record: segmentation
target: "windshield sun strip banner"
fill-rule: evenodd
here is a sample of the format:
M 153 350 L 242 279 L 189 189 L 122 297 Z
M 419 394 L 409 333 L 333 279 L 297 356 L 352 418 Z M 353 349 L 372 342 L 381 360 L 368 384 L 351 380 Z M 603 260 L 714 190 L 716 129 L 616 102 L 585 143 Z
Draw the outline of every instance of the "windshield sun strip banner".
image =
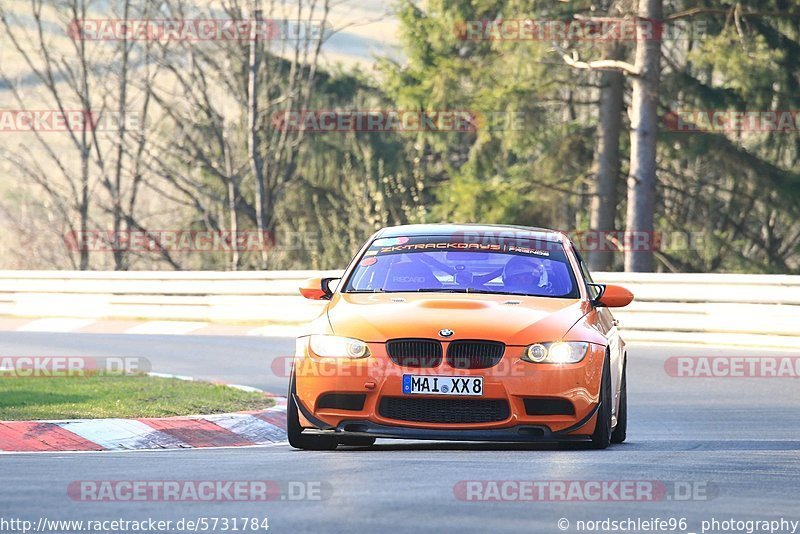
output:
M 500 253 L 550 258 L 553 252 L 563 251 L 562 245 L 556 242 L 531 239 L 508 239 L 498 243 L 448 239 L 438 236 L 422 236 L 418 237 L 380 238 L 375 240 L 370 246 L 364 256 L 374 256 L 415 252 L 438 251 Z

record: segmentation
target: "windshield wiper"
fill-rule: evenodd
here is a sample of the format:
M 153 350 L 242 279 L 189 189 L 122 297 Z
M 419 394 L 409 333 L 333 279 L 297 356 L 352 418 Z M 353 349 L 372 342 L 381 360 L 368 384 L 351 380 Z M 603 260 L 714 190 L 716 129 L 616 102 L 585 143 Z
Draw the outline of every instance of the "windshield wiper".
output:
M 463 289 L 457 288 L 420 288 L 415 291 L 418 292 L 436 292 L 459 293 L 465 293 L 469 291 Z
M 430 289 L 418 289 L 417 292 L 439 292 L 454 293 L 477 294 L 505 295 L 520 296 L 537 296 L 544 297 L 550 295 L 523 294 L 510 292 L 486 290 L 482 289 L 465 288 L 434 288 Z
M 420 292 L 441 292 L 456 293 L 479 294 L 502 294 L 504 293 L 489 290 L 485 290 L 469 288 L 434 288 L 430 289 L 419 289 L 415 291 Z

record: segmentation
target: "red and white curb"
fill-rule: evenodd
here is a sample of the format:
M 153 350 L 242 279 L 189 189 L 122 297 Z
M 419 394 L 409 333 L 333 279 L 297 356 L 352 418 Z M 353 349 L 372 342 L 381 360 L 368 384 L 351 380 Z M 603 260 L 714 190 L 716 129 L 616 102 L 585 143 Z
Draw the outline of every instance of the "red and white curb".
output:
M 273 397 L 276 405 L 266 410 L 220 414 L 158 418 L 120 419 L 85 419 L 42 421 L 0 421 L 0 452 L 106 451 L 131 450 L 154 450 L 264 445 L 286 441 L 286 397 Z M 249 391 L 261 391 L 248 386 L 228 385 Z M 156 376 L 170 376 L 181 379 L 192 378 L 152 373 Z

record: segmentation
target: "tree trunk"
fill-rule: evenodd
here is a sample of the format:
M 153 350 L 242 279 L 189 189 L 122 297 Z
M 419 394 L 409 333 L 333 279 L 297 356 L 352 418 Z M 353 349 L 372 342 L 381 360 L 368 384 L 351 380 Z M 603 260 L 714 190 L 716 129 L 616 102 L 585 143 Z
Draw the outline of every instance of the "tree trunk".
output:
M 607 271 L 612 267 L 613 253 L 608 235 L 615 230 L 616 210 L 618 200 L 617 185 L 619 179 L 620 165 L 619 143 L 622 123 L 622 111 L 624 103 L 624 74 L 618 70 L 604 70 L 600 78 L 599 119 L 597 131 L 597 141 L 595 151 L 595 170 L 590 212 L 590 224 L 591 230 L 598 233 L 598 239 L 591 241 L 597 243 L 597 250 L 589 251 L 588 260 L 590 269 L 594 271 Z M 621 60 L 625 49 L 618 43 L 609 45 L 606 55 L 606 59 Z
M 230 147 L 228 143 L 227 129 L 223 134 L 223 153 L 225 168 L 225 172 L 227 176 L 227 197 L 229 220 L 229 228 L 233 237 L 231 242 L 236 243 L 236 237 L 238 233 L 238 219 L 237 208 L 239 197 L 239 193 L 237 179 L 234 175 L 230 152 Z M 240 260 L 239 250 L 236 246 L 232 246 L 230 262 L 232 271 L 238 271 Z
M 81 129 L 80 152 L 80 182 L 81 188 L 80 201 L 78 209 L 81 233 L 82 236 L 87 237 L 90 205 L 90 166 L 91 144 L 87 127 Z M 91 118 L 92 109 L 89 96 L 89 89 L 88 74 L 89 68 L 85 40 L 81 39 L 78 46 L 81 79 L 80 84 L 80 94 L 82 110 L 87 117 Z M 80 258 L 79 267 L 82 271 L 89 270 L 90 264 L 89 251 L 88 247 L 84 246 L 80 248 Z M 81 4 L 81 8 L 85 11 L 85 5 Z
M 88 150 L 83 150 L 80 155 L 81 163 L 81 180 L 80 201 L 78 207 L 80 234 L 84 240 L 88 234 L 89 206 L 90 201 L 89 190 L 89 159 Z M 89 248 L 85 244 L 79 248 L 79 269 L 83 271 L 89 269 Z M 86 135 L 84 132 L 83 136 L 85 140 Z
M 114 174 L 114 183 L 111 194 L 113 203 L 112 210 L 114 235 L 116 240 L 120 239 L 123 228 L 124 215 L 122 207 L 122 180 L 124 149 L 126 133 L 127 107 L 128 60 L 130 51 L 126 33 L 124 34 L 121 43 L 121 69 L 120 73 L 118 110 L 119 130 L 117 134 L 117 141 Z M 123 271 L 128 269 L 126 252 L 120 247 L 115 247 L 113 251 L 115 270 Z M 130 1 L 125 1 L 123 12 L 123 20 L 127 25 L 129 18 Z
M 267 209 L 265 197 L 266 177 L 265 161 L 260 152 L 261 145 L 259 131 L 258 79 L 261 62 L 262 45 L 260 39 L 251 39 L 249 43 L 248 74 L 248 153 L 255 182 L 255 199 L 256 221 L 261 259 L 260 264 L 260 269 L 266 269 L 268 262 L 268 243 L 265 237 L 267 213 Z M 260 0 L 253 0 L 250 12 L 255 20 L 261 20 Z
M 631 122 L 631 143 L 630 168 L 627 180 L 627 202 L 626 225 L 628 247 L 625 253 L 625 271 L 652 272 L 654 268 L 653 250 L 654 208 L 656 181 L 656 148 L 658 125 L 657 109 L 659 93 L 661 46 L 660 35 L 654 31 L 648 36 L 641 27 L 637 32 L 637 41 L 635 64 L 639 74 L 633 78 L 633 91 L 630 116 Z M 655 23 L 662 21 L 662 0 L 639 0 L 638 16 Z

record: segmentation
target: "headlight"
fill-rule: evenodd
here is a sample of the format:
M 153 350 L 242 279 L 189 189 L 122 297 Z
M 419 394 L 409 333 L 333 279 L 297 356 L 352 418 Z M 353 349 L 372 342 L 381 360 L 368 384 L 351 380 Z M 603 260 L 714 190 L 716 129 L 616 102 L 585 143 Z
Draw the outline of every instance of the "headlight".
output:
M 335 336 L 325 335 L 312 335 L 310 338 L 310 347 L 312 352 L 318 356 L 322 357 L 337 358 L 364 358 L 370 355 L 369 350 L 366 343 L 357 339 Z
M 582 361 L 588 351 L 589 343 L 583 342 L 553 342 L 551 343 L 538 343 L 528 346 L 522 358 L 523 360 L 534 363 L 546 363 L 561 364 L 576 363 Z

